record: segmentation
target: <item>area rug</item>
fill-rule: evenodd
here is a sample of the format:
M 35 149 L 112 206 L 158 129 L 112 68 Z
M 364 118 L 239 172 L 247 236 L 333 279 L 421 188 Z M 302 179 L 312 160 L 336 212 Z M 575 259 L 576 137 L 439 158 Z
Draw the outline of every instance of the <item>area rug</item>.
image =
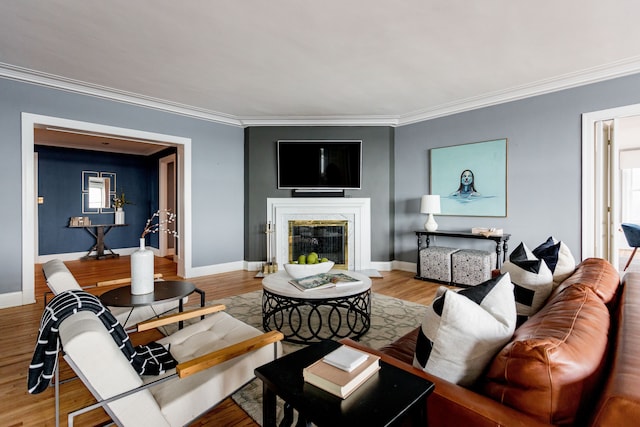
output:
M 419 325 L 425 314 L 426 306 L 378 294 L 373 292 L 371 306 L 371 328 L 359 341 L 372 348 L 378 348 L 390 343 L 414 329 Z M 262 290 L 217 300 L 211 303 L 226 304 L 226 312 L 250 325 L 262 330 L 261 302 L 262 296 Z M 262 426 L 262 385 L 259 379 L 255 379 L 236 393 L 232 395 L 232 399 L 253 419 Z M 283 342 L 283 350 L 285 354 L 292 352 L 303 346 Z M 278 420 L 282 419 L 282 402 L 278 399 Z

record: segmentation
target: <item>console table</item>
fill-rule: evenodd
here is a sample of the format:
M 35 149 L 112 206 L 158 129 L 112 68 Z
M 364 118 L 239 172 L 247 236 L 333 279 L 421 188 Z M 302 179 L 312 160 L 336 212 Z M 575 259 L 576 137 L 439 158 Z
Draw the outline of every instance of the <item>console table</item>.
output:
M 416 278 L 421 278 L 420 265 L 420 249 L 430 246 L 430 236 L 437 236 L 457 238 L 488 240 L 495 242 L 496 248 L 496 268 L 499 269 L 503 261 L 506 260 L 506 256 L 508 247 L 507 242 L 510 238 L 510 234 L 504 233 L 501 235 L 491 235 L 487 236 L 482 234 L 477 234 L 464 231 L 446 231 L 442 230 L 432 231 L 421 231 L 416 231 L 418 252 L 417 274 Z M 423 236 L 425 239 L 425 246 L 422 245 Z
M 85 225 L 75 226 L 69 225 L 68 228 L 82 228 L 84 229 L 95 238 L 96 242 L 89 250 L 87 254 L 83 259 L 93 258 L 97 259 L 101 259 L 119 257 L 119 254 L 113 252 L 104 242 L 106 234 L 114 227 L 118 227 L 127 226 L 127 224 L 93 224 L 89 225 Z M 92 255 L 90 254 L 95 251 L 97 255 Z M 109 253 L 105 254 L 105 250 L 109 251 Z

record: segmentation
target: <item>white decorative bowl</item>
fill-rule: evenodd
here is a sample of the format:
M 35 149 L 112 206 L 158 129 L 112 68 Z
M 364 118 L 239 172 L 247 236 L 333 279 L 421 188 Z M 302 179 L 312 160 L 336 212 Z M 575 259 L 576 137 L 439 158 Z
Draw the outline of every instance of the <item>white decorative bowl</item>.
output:
M 287 273 L 293 278 L 297 279 L 317 274 L 329 272 L 334 266 L 334 261 L 328 261 L 315 264 L 289 264 L 291 263 L 284 264 L 284 268 Z

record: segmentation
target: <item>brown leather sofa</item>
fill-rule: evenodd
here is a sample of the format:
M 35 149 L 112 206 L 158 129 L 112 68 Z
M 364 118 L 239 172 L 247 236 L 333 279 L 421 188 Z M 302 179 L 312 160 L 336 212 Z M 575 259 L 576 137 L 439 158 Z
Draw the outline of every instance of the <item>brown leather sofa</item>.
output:
M 470 389 L 461 387 L 411 367 L 418 329 L 379 350 L 373 350 L 349 340 L 349 344 L 380 355 L 384 361 L 424 377 L 435 383 L 435 390 L 427 401 L 428 426 L 527 426 L 558 425 L 621 426 L 640 425 L 640 273 L 628 273 L 621 284 L 617 271 L 605 260 L 592 258 L 584 261 L 550 296 L 541 310 L 516 329 L 513 338 L 493 359 L 482 378 Z

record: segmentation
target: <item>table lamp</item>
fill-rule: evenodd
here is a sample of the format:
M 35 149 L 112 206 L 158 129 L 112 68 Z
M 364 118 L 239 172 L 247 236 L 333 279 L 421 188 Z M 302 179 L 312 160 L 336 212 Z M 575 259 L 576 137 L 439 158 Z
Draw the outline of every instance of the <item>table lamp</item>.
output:
M 440 195 L 423 195 L 421 201 L 420 212 L 429 215 L 427 220 L 424 226 L 427 231 L 436 231 L 438 226 L 434 218 L 433 214 L 438 214 L 441 212 L 440 203 Z

